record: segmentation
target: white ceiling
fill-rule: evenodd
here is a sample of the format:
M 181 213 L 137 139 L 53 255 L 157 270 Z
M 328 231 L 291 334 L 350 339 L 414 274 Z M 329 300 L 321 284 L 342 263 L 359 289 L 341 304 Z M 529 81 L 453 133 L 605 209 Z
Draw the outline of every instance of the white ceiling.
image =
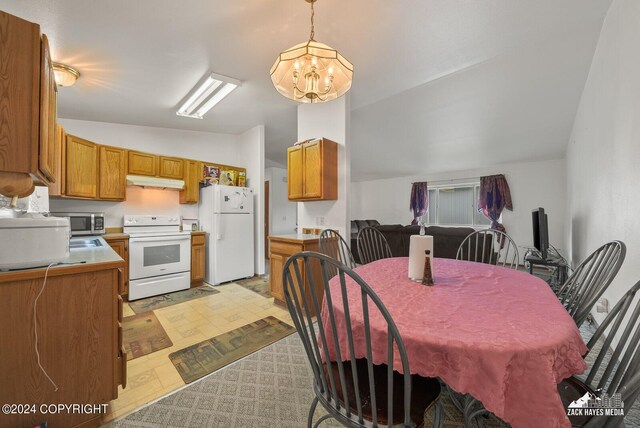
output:
M 318 0 L 316 7 L 316 39 L 339 49 L 355 66 L 354 84 L 350 93 L 352 110 L 352 176 L 355 180 L 468 168 L 490 163 L 553 158 L 563 155 L 603 19 L 612 0 L 348 0 Z M 280 96 L 271 85 L 268 72 L 278 52 L 308 38 L 309 8 L 304 0 L 186 0 L 0 0 L 0 9 L 38 23 L 49 36 L 55 60 L 78 67 L 83 76 L 74 87 L 61 89 L 59 105 L 60 117 L 237 134 L 259 124 L 266 124 L 266 157 L 274 162 L 285 162 L 285 148 L 296 140 L 296 103 Z M 207 70 L 242 80 L 244 84 L 199 121 L 175 116 L 176 107 Z

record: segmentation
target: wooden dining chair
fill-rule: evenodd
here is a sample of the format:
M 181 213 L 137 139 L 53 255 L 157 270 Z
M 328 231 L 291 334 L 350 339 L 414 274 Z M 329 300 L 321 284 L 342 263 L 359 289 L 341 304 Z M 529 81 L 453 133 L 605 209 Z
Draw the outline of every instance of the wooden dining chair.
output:
M 585 356 L 587 362 L 593 361 L 585 374 L 568 378 L 559 383 L 558 390 L 565 408 L 571 403 L 588 393 L 600 398 L 605 394 L 610 397 L 620 392 L 626 414 L 629 411 L 640 393 L 640 321 L 640 300 L 633 305 L 637 293 L 640 288 L 639 280 L 622 298 L 611 311 L 593 335 L 587 344 L 589 350 Z M 591 427 L 606 428 L 622 426 L 623 417 L 585 417 L 569 416 L 573 427 Z
M 441 383 L 436 379 L 412 375 L 403 341 L 394 322 L 382 301 L 358 274 L 340 262 L 322 254 L 310 252 L 303 252 L 291 256 L 284 265 L 283 280 L 285 301 L 302 342 L 314 375 L 313 388 L 315 395 L 308 414 L 308 428 L 315 427 L 328 418 L 334 418 L 344 426 L 358 428 L 382 426 L 411 427 L 422 426 L 425 409 L 435 404 L 434 426 L 441 426 L 443 413 L 439 400 Z M 387 364 L 373 365 L 370 313 L 378 313 L 385 321 L 388 340 L 386 344 Z M 351 324 L 351 317 L 356 315 L 363 320 L 363 331 L 358 331 L 358 341 L 365 358 L 356 355 L 355 339 Z M 328 412 L 313 424 L 313 418 L 318 402 Z M 346 325 L 338 326 L 334 306 L 342 311 Z M 359 309 L 347 297 L 347 290 L 356 290 Z M 333 268 L 339 273 L 329 287 L 329 272 Z M 394 367 L 394 348 L 401 361 L 401 367 Z M 314 284 L 314 272 L 320 272 L 321 284 Z M 327 304 L 322 308 L 323 294 L 310 292 L 306 290 L 322 290 Z M 338 330 L 346 335 L 346 340 L 338 341 Z M 328 353 L 332 347 L 335 351 L 335 359 Z M 318 315 L 316 320 L 311 316 L 314 312 Z
M 601 246 L 582 262 L 560 288 L 556 292 L 556 294 L 576 323 L 579 328 L 589 315 L 592 308 L 609 286 L 617 274 L 626 256 L 626 245 L 620 241 L 612 241 Z
M 320 253 L 324 254 L 338 261 L 352 269 L 356 267 L 356 262 L 347 243 L 337 231 L 329 229 L 326 229 L 321 232 L 319 239 L 319 243 Z M 335 276 L 338 271 L 334 269 L 330 276 L 331 277 Z
M 517 247 L 515 243 L 511 237 L 505 233 L 494 229 L 484 229 L 472 233 L 465 238 L 458 249 L 456 259 L 483 263 L 506 267 L 512 269 L 518 269 L 519 263 L 519 255 Z
M 367 264 L 381 259 L 394 257 L 392 255 L 391 249 L 384 235 L 378 230 L 372 227 L 365 227 L 358 232 L 357 243 L 357 247 L 359 259 L 362 264 Z

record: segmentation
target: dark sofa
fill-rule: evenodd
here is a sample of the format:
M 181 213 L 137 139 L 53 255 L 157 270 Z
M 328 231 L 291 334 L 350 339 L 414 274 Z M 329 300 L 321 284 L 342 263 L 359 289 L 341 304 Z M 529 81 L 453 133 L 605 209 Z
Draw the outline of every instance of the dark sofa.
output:
M 385 237 L 391 248 L 392 253 L 394 257 L 405 257 L 409 255 L 409 244 L 411 235 L 418 235 L 420 230 L 420 226 L 384 225 L 380 225 L 376 220 L 353 220 L 351 223 L 351 248 L 356 261 L 360 264 L 357 252 L 357 234 L 363 227 L 372 226 L 379 230 Z M 434 237 L 434 257 L 455 259 L 458 248 L 464 239 L 470 234 L 474 232 L 474 228 L 464 227 L 453 227 L 429 226 L 425 228 L 426 234 Z

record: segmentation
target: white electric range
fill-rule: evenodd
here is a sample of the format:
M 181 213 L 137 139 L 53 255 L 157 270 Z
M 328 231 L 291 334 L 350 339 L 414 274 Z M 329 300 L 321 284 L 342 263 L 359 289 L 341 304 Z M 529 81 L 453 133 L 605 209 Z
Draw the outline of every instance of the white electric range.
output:
M 124 232 L 129 235 L 129 301 L 186 289 L 190 288 L 191 244 L 191 231 L 181 231 L 179 216 L 124 215 Z

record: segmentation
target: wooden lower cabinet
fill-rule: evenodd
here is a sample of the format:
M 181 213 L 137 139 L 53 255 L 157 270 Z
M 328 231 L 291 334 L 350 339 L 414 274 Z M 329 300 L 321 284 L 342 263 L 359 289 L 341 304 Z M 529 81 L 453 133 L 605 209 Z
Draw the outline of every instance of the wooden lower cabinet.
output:
M 191 287 L 202 285 L 205 275 L 206 252 L 205 239 L 206 232 L 193 232 L 191 240 Z
M 115 234 L 111 235 L 107 234 L 104 238 L 113 250 L 125 261 L 126 265 L 123 269 L 121 281 L 119 288 L 119 294 L 122 296 L 128 296 L 129 284 L 129 237 L 125 234 Z
M 72 403 L 98 405 L 106 404 L 118 397 L 118 385 L 126 385 L 126 355 L 123 351 L 120 325 L 122 312 L 122 302 L 118 294 L 119 272 L 123 265 L 122 261 L 51 268 L 43 288 L 45 269 L 34 269 L 0 274 L 0 343 L 9 345 L 0 347 L 0 403 L 34 404 L 38 410 L 42 404 Z M 88 414 L 60 412 L 45 414 L 38 412 L 29 414 L 0 415 L 0 427 L 31 427 L 46 422 L 48 428 L 87 426 L 98 426 L 102 418 L 101 414 Z M 37 328 L 40 362 L 57 387 L 57 392 L 38 365 L 35 351 L 34 324 Z M 35 319 L 34 303 L 40 292 Z
M 317 236 L 303 235 L 288 235 L 284 236 L 269 236 L 270 248 L 270 291 L 276 302 L 283 303 L 285 300 L 284 292 L 283 275 L 284 266 L 288 259 L 294 254 L 304 251 L 319 251 L 319 241 Z M 307 280 L 307 275 L 302 265 L 300 273 L 304 279 L 304 288 L 306 294 L 313 292 L 315 293 L 319 303 L 321 303 L 324 295 L 321 273 L 319 269 L 310 272 L 314 282 L 315 289 L 311 290 Z M 312 315 L 315 315 L 314 308 L 311 308 Z

